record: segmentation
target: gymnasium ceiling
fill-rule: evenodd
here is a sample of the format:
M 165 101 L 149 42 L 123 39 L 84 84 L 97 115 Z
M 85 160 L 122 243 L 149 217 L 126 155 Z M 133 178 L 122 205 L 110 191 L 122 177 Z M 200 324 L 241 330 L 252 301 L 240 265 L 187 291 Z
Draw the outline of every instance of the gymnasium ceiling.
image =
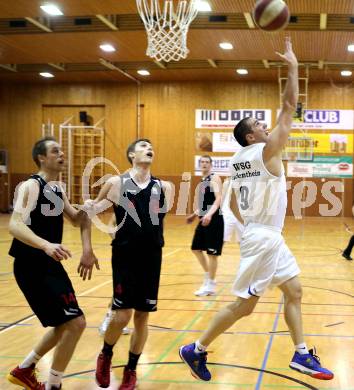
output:
M 46 2 L 38 0 L 0 0 L 0 82 L 99 82 L 103 81 L 132 82 L 122 71 L 143 82 L 151 81 L 262 80 L 277 80 L 279 64 L 275 51 L 282 51 L 285 33 L 290 35 L 304 75 L 307 67 L 310 81 L 352 82 L 354 78 L 354 52 L 348 52 L 347 46 L 354 43 L 354 0 L 287 0 L 293 19 L 285 31 L 277 33 L 268 33 L 252 27 L 247 21 L 256 0 L 209 0 L 212 9 L 210 13 L 199 13 L 188 34 L 188 45 L 190 52 L 187 59 L 179 62 L 156 63 L 145 54 L 147 42 L 145 31 L 136 9 L 135 0 L 52 0 L 61 9 L 65 16 L 48 17 L 39 7 Z M 110 43 L 118 49 L 113 53 L 104 53 L 98 46 L 104 43 Z M 230 51 L 219 49 L 219 42 L 231 42 L 235 48 Z M 56 78 L 44 79 L 38 74 L 45 71 L 53 73 Z M 137 69 L 148 69 L 152 75 L 144 77 L 137 74 Z M 340 74 L 340 70 L 353 70 L 353 75 L 344 79 Z M 236 73 L 236 68 L 248 68 L 248 75 L 241 76 Z M 223 21 L 211 21 L 209 16 L 224 16 Z M 106 68 L 107 62 L 113 64 L 116 70 Z

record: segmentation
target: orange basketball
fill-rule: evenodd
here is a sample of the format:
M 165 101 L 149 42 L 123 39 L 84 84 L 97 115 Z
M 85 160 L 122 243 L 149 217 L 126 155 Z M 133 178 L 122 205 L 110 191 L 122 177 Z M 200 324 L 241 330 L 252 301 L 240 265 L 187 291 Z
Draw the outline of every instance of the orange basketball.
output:
M 263 30 L 270 31 L 275 31 L 283 29 L 288 25 L 290 17 L 290 13 L 287 4 L 282 0 L 257 0 L 253 13 L 253 18 L 258 27 Z

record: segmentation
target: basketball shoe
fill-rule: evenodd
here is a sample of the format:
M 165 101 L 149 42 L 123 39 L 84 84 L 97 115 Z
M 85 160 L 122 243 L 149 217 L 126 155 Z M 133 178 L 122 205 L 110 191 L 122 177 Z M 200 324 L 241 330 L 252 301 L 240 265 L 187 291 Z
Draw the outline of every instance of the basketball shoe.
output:
M 215 295 L 216 293 L 216 282 L 210 279 L 205 279 L 201 287 L 193 293 L 197 296 L 204 296 Z
M 45 385 L 37 380 L 35 364 L 33 364 L 27 368 L 19 368 L 19 365 L 15 368 L 7 375 L 7 379 L 12 383 L 23 387 L 27 390 L 45 390 Z
M 316 352 L 315 348 L 310 350 L 309 349 L 309 354 L 300 354 L 296 351 L 289 365 L 289 367 L 302 373 L 310 376 L 314 378 L 324 380 L 328 380 L 333 379 L 334 375 L 331 371 L 321 366 L 319 357 L 315 354 Z
M 137 382 L 136 371 L 130 369 L 126 367 L 124 369 L 122 382 L 118 389 L 119 390 L 134 390 L 137 386 Z
M 99 387 L 106 388 L 110 386 L 110 377 L 111 363 L 112 355 L 104 354 L 102 351 L 97 358 L 96 370 L 95 374 L 96 382 L 97 383 Z
M 185 363 L 190 367 L 191 373 L 195 378 L 200 379 L 204 381 L 210 381 L 211 375 L 206 365 L 207 359 L 207 352 L 199 353 L 195 353 L 195 343 L 180 347 L 179 354 L 184 363 Z

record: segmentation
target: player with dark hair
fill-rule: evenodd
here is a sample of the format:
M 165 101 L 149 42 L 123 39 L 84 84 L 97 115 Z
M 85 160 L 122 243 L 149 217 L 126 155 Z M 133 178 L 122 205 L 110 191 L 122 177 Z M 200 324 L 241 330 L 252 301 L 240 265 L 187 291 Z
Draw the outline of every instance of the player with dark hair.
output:
M 222 252 L 224 229 L 224 221 L 220 209 L 222 194 L 222 183 L 220 177 L 212 172 L 212 160 L 210 156 L 206 155 L 200 157 L 199 162 L 202 174 L 202 178 L 197 188 L 197 195 L 198 205 L 196 210 L 186 218 L 187 223 L 192 223 L 196 217 L 199 217 L 199 222 L 195 230 L 191 248 L 193 253 L 198 260 L 205 274 L 203 283 L 199 289 L 194 292 L 195 295 L 200 296 L 214 295 L 216 292 L 216 277 L 218 257 Z
M 70 251 L 61 244 L 63 231 L 63 214 L 76 226 L 80 226 L 82 239 L 83 251 L 78 271 L 84 280 L 91 277 L 92 269 L 95 264 L 98 269 L 98 262 L 92 251 L 90 231 L 90 222 L 85 212 L 76 210 L 69 202 L 58 177 L 64 166 L 64 154 L 59 144 L 51 136 L 37 141 L 33 147 L 32 156 L 40 171 L 33 175 L 20 186 L 9 226 L 10 232 L 14 237 L 9 253 L 14 258 L 14 273 L 17 283 L 33 311 L 44 327 L 52 327 L 18 367 L 12 370 L 7 378 L 10 382 L 32 390 L 49 390 L 60 389 L 63 374 L 71 358 L 77 343 L 85 327 L 85 318 L 77 302 L 72 284 L 61 262 L 71 256 Z M 55 347 L 55 350 L 47 384 L 38 382 L 35 372 L 36 363 L 49 351 Z
M 270 134 L 265 125 L 254 118 L 246 118 L 237 124 L 234 131 L 235 139 L 244 147 L 232 157 L 231 179 L 235 196 L 231 197 L 231 208 L 236 217 L 243 220 L 245 228 L 240 243 L 241 258 L 238 272 L 233 287 L 233 291 L 237 299 L 219 312 L 210 323 L 207 329 L 196 342 L 179 348 L 180 357 L 190 368 L 194 376 L 206 381 L 211 380 L 211 375 L 206 365 L 206 348 L 221 334 L 233 325 L 238 320 L 251 314 L 260 298 L 269 286 L 277 285 L 284 294 L 284 314 L 294 346 L 295 351 L 289 367 L 317 379 L 328 380 L 333 378 L 333 373 L 322 366 L 314 350 L 308 350 L 303 335 L 301 307 L 302 289 L 298 275 L 300 271 L 296 260 L 285 243 L 282 234 L 287 204 L 286 181 L 282 159 L 282 151 L 286 144 L 291 128 L 293 113 L 296 107 L 298 96 L 298 63 L 289 38 L 286 38 L 285 53 L 278 55 L 288 64 L 288 77 L 283 96 L 283 105 L 275 128 Z
M 167 208 L 167 202 L 171 189 L 170 184 L 151 176 L 150 169 L 154 155 L 153 147 L 150 141 L 146 139 L 138 139 L 127 148 L 127 157 L 133 168 L 122 175 L 113 176 L 105 183 L 98 196 L 98 201 L 89 201 L 85 202 L 88 212 L 96 214 L 112 206 L 116 217 L 117 232 L 112 242 L 113 296 L 112 308 L 114 314 L 105 333 L 103 348 L 98 357 L 96 371 L 96 382 L 101 387 L 110 387 L 110 372 L 113 349 L 121 334 L 134 313 L 134 328 L 130 341 L 129 358 L 123 374 L 123 379 L 119 389 L 124 390 L 134 389 L 136 385 L 136 370 L 137 364 L 148 336 L 148 323 L 149 313 L 157 310 L 158 295 L 163 245 L 163 221 Z

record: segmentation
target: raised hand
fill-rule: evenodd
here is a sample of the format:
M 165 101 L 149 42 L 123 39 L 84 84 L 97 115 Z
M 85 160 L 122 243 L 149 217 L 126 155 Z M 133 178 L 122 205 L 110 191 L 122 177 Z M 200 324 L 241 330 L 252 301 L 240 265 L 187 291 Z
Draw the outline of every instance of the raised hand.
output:
M 279 57 L 289 65 L 292 66 L 298 66 L 298 62 L 296 56 L 293 51 L 292 46 L 291 38 L 290 37 L 286 37 L 285 42 L 285 50 L 284 54 L 277 52 L 276 53 Z

